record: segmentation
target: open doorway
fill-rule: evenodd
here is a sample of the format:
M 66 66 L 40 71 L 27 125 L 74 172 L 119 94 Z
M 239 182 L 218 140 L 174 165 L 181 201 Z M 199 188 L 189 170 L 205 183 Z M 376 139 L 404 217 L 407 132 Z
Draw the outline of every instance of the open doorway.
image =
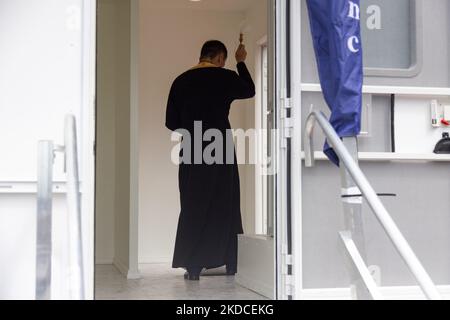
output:
M 167 99 L 171 84 L 176 77 L 194 66 L 198 61 L 201 46 L 206 40 L 217 39 L 225 43 L 230 53 L 226 68 L 235 70 L 234 52 L 239 44 L 239 33 L 243 32 L 248 55 L 246 63 L 257 87 L 257 99 L 234 102 L 230 117 L 233 129 L 267 128 L 267 121 L 261 119 L 268 113 L 268 67 L 269 43 L 268 2 L 259 0 L 211 1 L 150 0 L 142 1 L 105 1 L 99 0 L 98 59 L 97 201 L 96 282 L 96 299 L 256 299 L 275 298 L 275 247 L 273 241 L 273 215 L 267 211 L 273 200 L 267 198 L 267 179 L 259 177 L 260 173 L 255 165 L 240 165 L 242 220 L 245 234 L 239 240 L 239 264 L 237 277 L 221 276 L 221 270 L 212 270 L 219 276 L 205 275 L 199 284 L 185 282 L 183 278 L 184 270 L 172 270 L 171 264 L 180 209 L 178 183 L 178 167 L 170 161 L 175 143 L 171 141 L 171 133 L 164 127 Z M 138 198 L 138 219 L 129 218 L 133 204 Z M 133 103 L 137 106 L 138 117 L 126 108 Z M 134 147 L 140 156 L 134 161 L 127 156 L 133 153 Z M 253 147 L 263 151 L 267 142 Z M 133 182 L 133 173 L 138 172 L 138 180 Z M 139 128 L 132 137 L 133 128 Z

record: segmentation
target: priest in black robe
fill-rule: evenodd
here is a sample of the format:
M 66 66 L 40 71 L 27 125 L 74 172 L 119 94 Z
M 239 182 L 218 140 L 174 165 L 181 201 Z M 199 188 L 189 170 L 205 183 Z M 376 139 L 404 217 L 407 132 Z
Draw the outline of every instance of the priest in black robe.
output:
M 232 102 L 241 99 L 248 99 L 255 96 L 255 85 L 245 64 L 247 53 L 244 45 L 240 45 L 236 53 L 237 67 L 238 73 L 224 68 L 228 55 L 226 46 L 219 41 L 208 41 L 203 45 L 199 64 L 178 77 L 173 83 L 168 100 L 166 116 L 166 127 L 183 135 L 182 149 L 180 153 L 181 163 L 179 167 L 179 185 L 181 205 L 173 263 L 173 268 L 186 268 L 185 278 L 191 280 L 198 280 L 202 269 L 212 269 L 226 266 L 227 274 L 234 275 L 237 271 L 237 259 L 238 235 L 243 233 L 240 205 L 240 183 L 234 145 L 231 138 L 231 145 L 226 142 L 230 135 L 229 113 Z M 207 142 L 203 141 L 203 134 L 210 128 L 223 135 L 223 150 L 214 150 L 212 154 L 215 159 L 214 163 L 203 158 L 203 153 L 214 140 Z M 200 147 L 196 147 L 194 141 L 200 140 Z M 197 129 L 201 123 L 201 130 Z M 202 137 L 198 137 L 199 132 Z

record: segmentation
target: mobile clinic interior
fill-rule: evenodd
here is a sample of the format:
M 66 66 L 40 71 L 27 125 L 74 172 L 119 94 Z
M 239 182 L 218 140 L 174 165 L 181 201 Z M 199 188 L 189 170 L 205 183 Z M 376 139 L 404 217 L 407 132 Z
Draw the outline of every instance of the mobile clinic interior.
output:
M 321 93 L 305 0 L 203 0 L 195 3 L 187 0 L 40 0 L 0 0 L 0 215 L 0 299 L 156 299 L 173 298 L 366 299 L 413 299 L 450 297 L 449 156 L 432 152 L 450 122 L 449 3 L 444 0 L 361 0 L 360 12 L 365 69 L 362 132 L 358 140 L 358 161 L 365 177 L 353 166 L 349 146 L 343 143 L 342 164 L 351 178 L 329 162 L 321 151 L 325 137 L 334 141 L 318 111 L 330 114 Z M 237 277 L 205 277 L 197 287 L 183 281 L 183 272 L 169 270 L 179 210 L 176 167 L 169 158 L 174 144 L 163 124 L 167 94 L 174 77 L 196 64 L 200 47 L 206 39 L 217 38 L 224 41 L 231 52 L 237 46 L 240 32 L 244 33 L 249 54 L 247 63 L 258 88 L 256 99 L 235 104 L 231 117 L 233 127 L 277 129 L 282 133 L 257 142 L 256 152 L 274 160 L 277 174 L 265 175 L 262 166 L 241 165 L 241 204 L 245 233 L 239 240 L 239 268 Z M 353 179 L 364 200 L 361 212 L 346 213 L 341 182 Z M 317 120 L 312 149 L 304 134 L 311 133 L 311 111 L 315 111 Z M 230 56 L 228 68 L 235 68 Z

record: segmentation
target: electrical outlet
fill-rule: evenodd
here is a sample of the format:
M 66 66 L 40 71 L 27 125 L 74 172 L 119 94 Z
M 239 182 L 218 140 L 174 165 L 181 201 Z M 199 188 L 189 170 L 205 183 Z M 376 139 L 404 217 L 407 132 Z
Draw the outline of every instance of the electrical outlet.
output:
M 448 122 L 450 122 L 450 105 L 444 105 L 444 120 Z
M 441 127 L 443 118 L 443 109 L 441 104 L 436 100 L 432 100 L 430 104 L 431 110 L 431 116 L 432 126 L 436 128 L 437 128 Z

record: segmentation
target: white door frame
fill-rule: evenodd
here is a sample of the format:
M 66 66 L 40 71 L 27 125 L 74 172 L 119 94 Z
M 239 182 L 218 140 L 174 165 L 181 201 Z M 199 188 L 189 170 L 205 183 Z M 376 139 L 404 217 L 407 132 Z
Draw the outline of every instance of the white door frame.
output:
M 255 216 L 255 235 L 264 234 L 264 221 L 263 223 L 264 216 L 267 219 L 267 207 L 267 183 L 265 179 L 263 167 L 265 156 L 265 150 L 264 148 L 266 140 L 263 133 L 258 130 L 267 130 L 267 127 L 262 120 L 264 115 L 262 106 L 263 102 L 261 98 L 263 94 L 264 76 L 262 68 L 261 68 L 263 61 L 262 49 L 264 45 L 268 46 L 268 38 L 267 35 L 256 42 L 257 48 L 255 67 L 256 96 L 255 99 L 255 127 L 258 131 L 258 136 L 256 149 L 258 161 L 255 170 L 255 212 L 257 213 Z
M 292 263 L 289 251 L 288 216 L 288 155 L 288 142 L 286 133 L 288 129 L 287 124 L 287 88 L 288 84 L 287 71 L 288 65 L 287 56 L 287 4 L 285 0 L 274 0 L 275 28 L 275 41 L 273 42 L 275 47 L 275 72 L 273 81 L 275 81 L 274 90 L 274 98 L 276 121 L 276 128 L 279 133 L 276 138 L 275 152 L 277 173 L 276 180 L 276 198 L 275 225 L 276 253 L 276 298 L 282 300 L 288 299 L 291 294 L 290 289 L 292 285 L 289 267 Z
M 141 278 L 139 270 L 139 155 L 139 98 L 139 53 L 140 49 L 139 42 L 139 6 L 140 0 L 130 0 L 130 12 L 131 16 L 130 21 L 131 25 L 130 30 L 130 37 L 131 41 L 130 46 L 130 129 L 130 193 L 129 211 L 130 213 L 129 226 L 129 264 L 128 279 L 137 279 Z
M 83 30 L 83 42 L 84 50 L 82 59 L 83 71 L 83 91 L 81 117 L 81 133 L 83 145 L 81 164 L 83 168 L 81 179 L 83 186 L 83 198 L 81 210 L 82 214 L 82 229 L 84 232 L 82 235 L 83 259 L 85 299 L 90 300 L 94 299 L 95 246 L 95 157 L 94 150 L 96 135 L 96 125 L 95 121 L 96 107 L 96 37 L 97 1 L 84 0 L 82 4 Z
M 276 217 L 277 263 L 277 298 L 286 299 L 290 297 L 295 300 L 302 299 L 303 286 L 302 263 L 302 158 L 301 145 L 302 141 L 301 90 L 301 1 L 291 0 L 284 1 L 276 0 L 278 5 L 276 26 L 277 30 L 277 72 L 276 76 L 277 82 L 276 102 L 278 106 L 277 110 L 278 116 L 278 129 L 282 131 L 278 140 L 280 144 L 277 148 L 278 152 L 277 207 Z M 286 130 L 291 130 L 290 139 L 290 158 L 288 157 L 285 139 Z M 291 192 L 290 201 L 290 218 L 288 214 L 288 201 L 287 192 Z M 290 172 L 288 172 L 286 165 L 290 159 Z M 285 38 L 289 27 L 290 39 Z M 287 112 L 284 108 L 291 109 L 289 117 Z M 288 178 L 290 178 L 290 190 L 288 187 Z M 290 80 L 287 74 L 288 68 L 290 72 Z M 290 118 L 290 123 L 283 119 Z M 289 239 L 289 222 L 291 234 Z M 290 25 L 286 22 L 289 17 Z M 291 245 L 289 253 L 289 240 Z M 291 61 L 286 61 L 289 56 Z M 290 88 L 290 96 L 287 95 Z
M 291 1 L 290 13 L 291 17 L 290 34 L 291 38 L 290 40 L 291 60 L 290 64 L 291 72 L 291 92 L 292 114 L 293 128 L 291 158 L 291 189 L 292 195 L 291 199 L 292 221 L 292 237 L 293 281 L 294 285 L 293 296 L 293 300 L 301 300 L 303 289 L 303 258 L 302 254 L 303 238 L 302 213 L 302 154 L 301 149 L 303 133 L 302 122 L 302 90 L 301 86 L 302 82 L 301 73 L 302 68 L 301 63 L 302 50 L 301 39 L 302 30 L 301 11 L 301 1 Z

